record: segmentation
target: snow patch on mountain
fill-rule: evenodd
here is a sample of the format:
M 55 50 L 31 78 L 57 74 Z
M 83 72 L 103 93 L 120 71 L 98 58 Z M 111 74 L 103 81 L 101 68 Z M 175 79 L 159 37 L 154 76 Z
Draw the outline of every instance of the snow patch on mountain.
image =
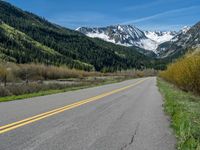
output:
M 180 32 L 184 34 L 189 30 L 190 30 L 191 27 L 189 26 L 184 26 L 181 30 Z
M 154 41 L 150 39 L 141 39 L 140 42 L 137 42 L 136 45 L 137 46 L 146 50 L 150 50 L 154 52 L 155 53 L 157 53 L 156 50 L 158 46 L 157 42 Z
M 157 31 L 153 32 L 149 31 L 145 31 L 145 33 L 146 37 L 147 37 L 152 40 L 156 42 L 157 44 L 158 45 L 171 40 L 176 34 L 175 32 L 165 32 Z
M 177 35 L 173 37 L 173 38 L 169 41 L 174 42 L 178 41 L 179 37 L 186 34 L 187 32 L 188 31 L 189 31 L 191 27 L 189 26 L 184 26 L 177 34 Z
M 103 27 L 97 28 L 93 28 L 81 27 L 77 29 L 76 30 L 90 37 L 94 38 L 98 38 L 102 39 L 106 41 L 125 46 L 135 46 L 139 47 L 143 49 L 152 51 L 155 53 L 157 53 L 156 48 L 157 50 L 158 45 L 167 41 L 169 41 L 178 33 L 174 32 L 163 32 L 159 31 L 153 32 L 147 31 L 143 31 L 134 26 L 130 25 L 116 25 L 114 26 Z
M 87 33 L 86 35 L 89 37 L 94 38 L 98 38 L 106 40 L 104 41 L 115 43 L 115 41 L 109 37 L 109 36 L 104 33 Z

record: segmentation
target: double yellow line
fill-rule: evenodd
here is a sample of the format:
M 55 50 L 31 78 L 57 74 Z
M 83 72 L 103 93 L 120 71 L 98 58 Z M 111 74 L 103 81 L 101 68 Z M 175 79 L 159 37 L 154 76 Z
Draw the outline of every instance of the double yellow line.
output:
M 141 83 L 147 79 L 143 79 L 135 83 L 112 91 L 95 96 L 84 100 L 82 100 L 78 102 L 67 105 L 63 107 L 59 108 L 43 113 L 39 114 L 35 116 L 24 119 L 20 121 L 15 122 L 10 124 L 5 125 L 0 127 L 0 134 L 2 134 L 15 129 L 26 125 L 43 119 L 65 111 L 71 109 L 88 103 L 91 102 L 98 100 L 105 97 L 119 92 L 125 90 L 129 88 L 137 85 Z

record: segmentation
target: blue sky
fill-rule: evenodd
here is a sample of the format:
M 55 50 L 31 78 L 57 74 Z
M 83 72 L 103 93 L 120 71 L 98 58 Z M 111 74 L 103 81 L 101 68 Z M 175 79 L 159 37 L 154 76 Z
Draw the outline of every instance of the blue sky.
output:
M 106 26 L 116 24 L 129 24 L 134 25 L 144 30 L 178 30 L 184 26 L 189 25 L 189 26 L 194 24 L 200 20 L 200 0 L 6 0 L 9 2 L 23 9 L 34 13 L 40 16 L 44 17 L 50 21 L 63 26 L 74 29 L 81 26 L 87 26 L 91 27 L 102 26 Z

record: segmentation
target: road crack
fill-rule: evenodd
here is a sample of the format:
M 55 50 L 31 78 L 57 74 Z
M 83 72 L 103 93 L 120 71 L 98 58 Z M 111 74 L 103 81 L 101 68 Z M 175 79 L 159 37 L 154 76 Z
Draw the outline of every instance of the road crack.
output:
M 131 135 L 131 139 L 130 142 L 129 142 L 122 147 L 121 146 L 120 150 L 124 150 L 134 143 L 135 138 L 137 134 L 139 126 L 139 123 L 138 123 L 134 132 L 132 136 Z

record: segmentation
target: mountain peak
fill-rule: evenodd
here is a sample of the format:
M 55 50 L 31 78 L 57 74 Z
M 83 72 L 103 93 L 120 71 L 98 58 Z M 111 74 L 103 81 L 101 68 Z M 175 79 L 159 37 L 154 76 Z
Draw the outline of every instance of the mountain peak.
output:
M 192 27 L 188 26 L 184 26 L 181 30 L 180 32 L 184 33 L 184 34 Z
M 137 28 L 130 25 L 110 25 L 112 26 L 94 28 L 84 28 L 86 27 L 78 28 L 77 30 L 90 37 L 95 38 L 99 38 L 104 40 L 110 42 L 121 45 L 126 46 L 132 46 L 136 45 L 138 46 L 142 46 L 142 44 L 141 43 L 137 43 L 140 42 L 142 40 L 148 39 L 147 38 L 144 33 L 144 32 Z
M 156 54 L 156 51 L 155 51 L 160 43 L 162 43 L 170 40 L 177 34 L 173 31 L 166 32 L 158 31 L 153 32 L 147 31 L 143 31 L 136 27 L 132 25 L 123 25 L 117 24 L 119 25 L 110 25 L 112 26 L 93 28 L 81 27 L 77 29 L 76 30 L 81 32 L 86 35 L 93 38 L 98 38 L 102 39 L 106 41 L 125 46 L 136 46 L 146 50 L 150 50 L 155 52 Z

